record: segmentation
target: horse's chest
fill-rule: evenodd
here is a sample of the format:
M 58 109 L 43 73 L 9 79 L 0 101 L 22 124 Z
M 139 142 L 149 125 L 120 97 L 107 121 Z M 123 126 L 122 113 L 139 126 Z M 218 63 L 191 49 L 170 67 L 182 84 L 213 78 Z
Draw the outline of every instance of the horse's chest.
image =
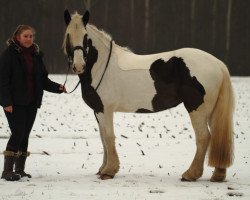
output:
M 104 111 L 104 107 L 102 101 L 100 97 L 93 87 L 90 85 L 82 85 L 82 97 L 87 105 L 92 109 L 93 109 L 95 113 L 103 112 Z

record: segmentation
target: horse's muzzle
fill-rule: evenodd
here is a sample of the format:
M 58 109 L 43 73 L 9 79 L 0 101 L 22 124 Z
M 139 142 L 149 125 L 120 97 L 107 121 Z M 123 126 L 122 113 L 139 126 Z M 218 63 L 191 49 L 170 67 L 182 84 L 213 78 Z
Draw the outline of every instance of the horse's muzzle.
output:
M 79 74 L 83 73 L 85 71 L 83 70 L 84 68 L 83 66 L 81 70 L 77 69 L 75 65 L 74 64 L 72 69 L 74 73 Z

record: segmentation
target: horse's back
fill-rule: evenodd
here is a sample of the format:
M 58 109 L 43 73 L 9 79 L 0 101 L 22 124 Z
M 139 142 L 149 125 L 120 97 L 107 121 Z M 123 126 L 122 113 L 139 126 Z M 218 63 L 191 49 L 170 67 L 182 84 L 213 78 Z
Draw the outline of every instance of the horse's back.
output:
M 198 73 L 203 74 L 200 72 L 206 70 L 206 74 L 209 73 L 213 74 L 214 71 L 219 70 L 218 65 L 223 65 L 223 63 L 215 57 L 212 55 L 206 52 L 199 49 L 191 48 L 184 48 L 171 51 L 153 54 L 145 55 L 141 55 L 135 54 L 132 52 L 124 51 L 120 51 L 118 47 L 117 50 L 119 56 L 118 57 L 118 65 L 120 69 L 128 71 L 133 70 L 149 70 L 154 62 L 160 59 L 165 61 L 166 62 L 173 57 L 178 57 L 183 59 L 189 69 L 191 74 L 194 73 Z
M 160 111 L 178 105 L 181 101 L 185 103 L 186 101 L 186 107 L 189 112 L 197 109 L 204 102 L 212 108 L 216 101 L 223 78 L 221 67 L 223 63 L 213 56 L 199 49 L 188 48 L 178 49 L 178 50 L 143 56 L 134 54 L 131 52 L 126 52 L 127 54 L 122 58 L 117 60 L 119 68 L 127 66 L 125 71 L 120 71 L 119 84 L 115 85 L 123 85 L 122 96 L 128 96 L 133 98 L 126 99 L 130 106 L 135 102 L 137 102 L 152 101 L 151 106 L 144 105 L 143 108 L 154 111 Z M 127 78 L 122 78 L 124 74 Z M 120 83 L 124 79 L 124 83 Z M 138 81 L 139 78 L 142 81 Z

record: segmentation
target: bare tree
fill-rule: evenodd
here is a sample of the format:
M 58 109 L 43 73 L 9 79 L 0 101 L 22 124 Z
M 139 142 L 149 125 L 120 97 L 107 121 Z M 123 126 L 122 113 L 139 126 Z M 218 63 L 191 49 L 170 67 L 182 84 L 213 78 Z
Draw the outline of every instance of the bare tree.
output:
M 83 0 L 85 7 L 87 10 L 90 10 L 91 6 L 91 0 Z
M 196 4 L 196 0 L 192 0 L 191 3 L 191 44 L 194 45 L 195 43 L 195 28 L 196 30 L 195 21 L 195 16 Z
M 225 59 L 226 63 L 228 60 L 228 56 L 230 48 L 230 43 L 231 27 L 231 18 L 232 8 L 232 4 L 233 0 L 228 0 L 227 13 L 226 29 L 226 46 Z
M 214 0 L 212 10 L 212 14 L 213 18 L 212 21 L 212 47 L 213 51 L 215 50 L 216 40 L 216 28 L 217 12 L 217 0 Z
M 134 32 L 133 30 L 135 29 L 134 20 L 135 22 L 135 17 L 134 13 L 135 9 L 135 3 L 134 1 L 136 0 L 130 0 L 130 13 L 131 11 L 130 16 L 130 20 L 131 34 L 131 42 L 133 45 L 135 41 L 134 38 Z
M 104 12 L 104 27 L 108 27 L 109 12 L 109 0 L 106 0 Z
M 145 0 L 145 11 L 144 26 L 144 38 L 145 44 L 144 48 L 146 52 L 148 49 L 148 44 L 149 46 L 148 39 L 149 41 L 148 35 L 149 37 L 149 16 L 150 4 L 150 0 Z
M 83 0 L 84 5 L 86 10 L 90 11 L 93 6 L 94 6 L 97 1 L 98 0 L 94 1 L 96 0 Z M 108 3 L 109 2 L 105 3 L 108 4 Z

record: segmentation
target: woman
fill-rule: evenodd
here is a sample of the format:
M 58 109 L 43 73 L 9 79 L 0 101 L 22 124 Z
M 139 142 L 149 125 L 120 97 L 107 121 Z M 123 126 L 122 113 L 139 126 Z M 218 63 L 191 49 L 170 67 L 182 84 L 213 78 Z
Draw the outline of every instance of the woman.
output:
M 4 169 L 1 178 L 5 179 L 8 181 L 14 181 L 18 180 L 22 177 L 32 178 L 30 174 L 25 173 L 24 169 L 27 156 L 31 153 L 27 152 L 28 146 L 28 141 L 31 130 L 34 123 L 38 108 L 41 106 L 43 91 L 44 90 L 55 93 L 59 93 L 66 92 L 65 87 L 50 80 L 42 59 L 42 54 L 39 50 L 38 45 L 34 43 L 35 30 L 30 26 L 26 25 L 19 25 L 14 33 L 12 38 L 7 41 L 8 48 L 1 54 L 0 61 L 0 104 L 3 108 L 11 131 L 11 135 L 5 151 L 3 152 L 4 156 Z M 15 171 L 13 171 L 14 165 L 15 167 Z

